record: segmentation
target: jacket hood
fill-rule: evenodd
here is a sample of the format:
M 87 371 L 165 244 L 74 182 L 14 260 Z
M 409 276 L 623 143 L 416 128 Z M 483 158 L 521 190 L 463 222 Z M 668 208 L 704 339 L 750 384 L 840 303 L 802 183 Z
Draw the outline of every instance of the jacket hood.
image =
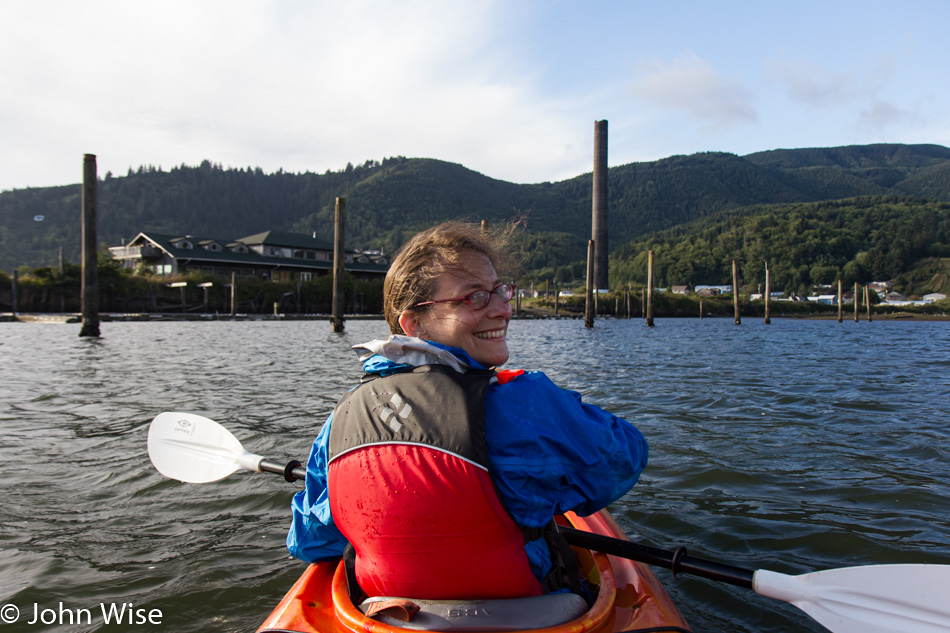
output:
M 457 371 L 464 372 L 470 369 L 487 369 L 461 349 L 442 345 L 438 343 L 404 335 L 392 335 L 384 339 L 377 339 L 353 347 L 362 363 L 364 371 L 384 374 L 410 367 L 431 364 L 447 365 Z

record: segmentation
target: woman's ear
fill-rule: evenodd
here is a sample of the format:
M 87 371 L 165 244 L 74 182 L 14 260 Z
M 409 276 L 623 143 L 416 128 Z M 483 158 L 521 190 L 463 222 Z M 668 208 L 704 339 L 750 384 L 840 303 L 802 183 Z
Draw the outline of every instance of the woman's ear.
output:
M 423 337 L 425 333 L 425 329 L 421 322 L 420 313 L 407 309 L 402 312 L 398 318 L 398 322 L 403 331 L 409 336 L 416 337 Z

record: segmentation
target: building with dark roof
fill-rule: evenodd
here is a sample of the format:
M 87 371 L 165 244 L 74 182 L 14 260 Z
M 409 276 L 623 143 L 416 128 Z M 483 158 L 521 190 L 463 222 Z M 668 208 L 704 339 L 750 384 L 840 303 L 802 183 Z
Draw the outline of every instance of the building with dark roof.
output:
M 127 268 L 141 268 L 159 275 L 173 275 L 197 272 L 224 277 L 233 275 L 284 282 L 297 281 L 308 281 L 317 276 L 331 274 L 333 267 L 333 245 L 327 241 L 301 234 L 275 231 L 267 231 L 235 240 L 225 240 L 184 235 L 171 235 L 141 232 L 125 245 L 109 248 L 112 256 Z M 381 253 L 346 249 L 344 267 L 346 271 L 361 279 L 384 278 L 389 266 L 389 258 Z

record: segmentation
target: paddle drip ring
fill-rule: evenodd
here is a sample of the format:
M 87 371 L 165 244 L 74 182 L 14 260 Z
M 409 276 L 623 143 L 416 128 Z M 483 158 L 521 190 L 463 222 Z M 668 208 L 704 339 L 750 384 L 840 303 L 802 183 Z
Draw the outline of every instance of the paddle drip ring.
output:
M 672 572 L 674 579 L 677 577 L 678 569 L 681 563 L 681 559 L 687 555 L 687 549 L 683 546 L 679 546 L 675 551 L 673 555 L 670 568 Z
M 283 473 L 284 479 L 288 482 L 293 483 L 299 479 L 292 474 L 294 470 L 302 465 L 300 461 L 296 460 L 292 460 L 286 464 Z

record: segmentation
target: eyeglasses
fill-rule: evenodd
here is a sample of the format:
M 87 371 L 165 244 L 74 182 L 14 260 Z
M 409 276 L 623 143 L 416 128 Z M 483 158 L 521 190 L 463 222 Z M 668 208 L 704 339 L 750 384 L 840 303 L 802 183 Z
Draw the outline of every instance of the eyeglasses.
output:
M 466 301 L 473 310 L 477 311 L 487 307 L 493 295 L 505 303 L 511 302 L 515 288 L 511 285 L 505 284 L 501 284 L 490 291 L 482 289 L 473 292 L 461 297 L 446 299 L 429 301 L 416 304 L 414 307 L 420 307 L 433 304 Z

